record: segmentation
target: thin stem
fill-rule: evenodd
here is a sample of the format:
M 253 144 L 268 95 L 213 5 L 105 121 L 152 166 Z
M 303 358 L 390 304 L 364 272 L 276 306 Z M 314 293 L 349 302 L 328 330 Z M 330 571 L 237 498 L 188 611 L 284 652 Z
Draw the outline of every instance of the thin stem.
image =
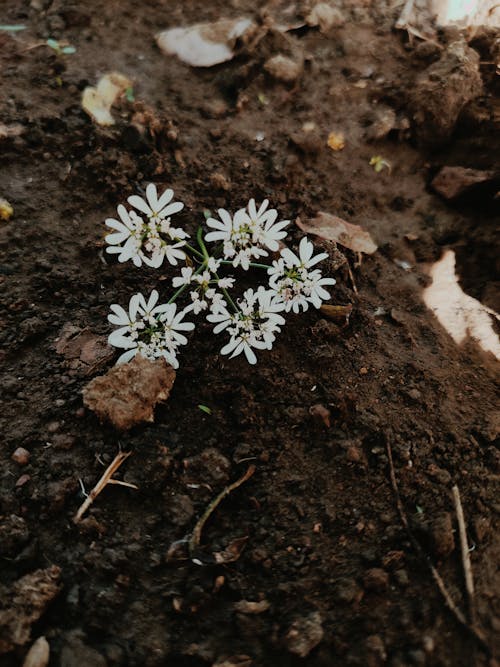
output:
M 205 261 L 208 262 L 209 258 L 209 254 L 203 240 L 202 236 L 203 232 L 203 228 L 199 226 L 197 233 L 197 241 L 202 251 Z
M 250 267 L 255 268 L 269 269 L 270 267 L 269 265 L 265 265 L 263 264 L 250 262 L 249 265 Z M 226 260 L 221 260 L 221 264 L 229 265 L 233 265 L 234 264 L 230 261 Z
M 205 259 L 205 257 L 202 252 L 201 252 L 189 244 L 187 243 L 185 243 L 185 247 L 191 251 L 194 254 L 203 259 Z

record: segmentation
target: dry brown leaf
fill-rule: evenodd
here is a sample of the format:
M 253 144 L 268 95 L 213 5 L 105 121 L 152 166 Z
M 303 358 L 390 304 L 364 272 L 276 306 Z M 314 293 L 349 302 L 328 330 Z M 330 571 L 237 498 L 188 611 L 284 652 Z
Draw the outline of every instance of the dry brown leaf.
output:
M 498 187 L 500 183 L 500 175 L 492 171 L 485 171 L 455 166 L 445 166 L 440 170 L 431 183 L 431 185 L 436 192 L 447 199 L 453 199 L 465 193 L 478 185 L 483 185 L 489 183 Z
M 106 375 L 97 377 L 87 384 L 83 391 L 84 404 L 90 409 L 95 412 L 101 421 L 108 420 L 119 430 L 127 430 L 142 422 L 152 422 L 154 418 L 154 409 L 157 403 L 165 401 L 169 395 L 175 380 L 175 370 L 162 359 L 151 361 L 138 354 L 133 360 L 125 364 L 113 367 Z
M 163 31 L 156 36 L 156 40 L 161 50 L 168 55 L 175 55 L 184 62 L 194 67 L 210 67 L 231 60 L 234 56 L 235 41 L 257 25 L 249 18 L 241 18 L 239 19 L 221 19 L 217 22 L 196 24 L 185 28 L 179 27 Z
M 239 559 L 248 539 L 248 535 L 234 540 L 222 551 L 218 552 L 214 552 L 213 555 L 215 562 L 219 564 L 223 564 L 237 561 Z
M 115 351 L 108 345 L 106 336 L 99 336 L 95 334 L 88 328 L 81 329 L 75 326 L 70 323 L 66 323 L 63 328 L 56 342 L 55 347 L 57 353 L 63 355 L 69 363 L 67 364 L 72 368 L 82 372 L 83 375 L 89 375 L 95 372 L 102 366 L 112 359 Z
M 353 308 L 352 304 L 344 305 L 333 305 L 323 304 L 320 308 L 321 313 L 327 318 L 335 322 L 348 324 Z
M 304 232 L 314 234 L 328 240 L 334 241 L 356 252 L 371 254 L 377 250 L 377 246 L 368 232 L 356 225 L 349 223 L 338 217 L 325 212 L 319 212 L 315 218 L 304 224 L 298 217 L 296 223 Z
M 117 72 L 112 72 L 102 76 L 96 87 L 88 87 L 83 91 L 82 98 L 82 107 L 92 118 L 96 123 L 103 126 L 107 126 L 115 124 L 115 120 L 111 114 L 111 108 L 119 96 L 125 92 L 127 88 L 131 87 L 132 83 L 128 78 Z

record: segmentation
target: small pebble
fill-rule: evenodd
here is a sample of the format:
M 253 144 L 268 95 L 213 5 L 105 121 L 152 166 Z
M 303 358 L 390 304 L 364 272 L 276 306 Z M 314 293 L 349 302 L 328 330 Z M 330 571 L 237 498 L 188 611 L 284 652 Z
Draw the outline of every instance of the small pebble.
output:
M 13 461 L 22 466 L 28 464 L 30 457 L 30 452 L 22 447 L 18 447 L 14 452 L 11 457 Z

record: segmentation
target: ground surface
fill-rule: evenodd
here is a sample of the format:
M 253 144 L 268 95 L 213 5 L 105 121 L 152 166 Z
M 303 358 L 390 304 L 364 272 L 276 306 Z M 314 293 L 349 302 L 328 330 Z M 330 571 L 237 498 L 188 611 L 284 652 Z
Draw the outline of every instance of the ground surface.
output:
M 44 634 L 51 646 L 51 665 L 77 666 L 330 665 L 454 666 L 488 665 L 488 656 L 450 615 L 424 562 L 413 549 L 398 516 L 390 481 L 386 445 L 391 444 L 402 501 L 414 531 L 461 609 L 466 607 L 451 491 L 454 482 L 460 487 L 471 544 L 478 622 L 490 647 L 497 650 L 500 621 L 498 562 L 500 553 L 498 483 L 500 471 L 494 386 L 495 361 L 470 340 L 459 348 L 422 303 L 428 268 L 448 247 L 456 250 L 461 283 L 468 293 L 495 308 L 494 212 L 491 198 L 466 199 L 451 207 L 427 187 L 437 168 L 445 164 L 492 169 L 498 152 L 490 113 L 495 78 L 490 65 L 480 65 L 485 88 L 477 105 L 486 112 L 463 114 L 449 141 L 431 149 L 417 141 L 410 104 L 414 80 L 440 53 L 391 30 L 397 13 L 381 3 L 345 3 L 346 24 L 325 35 L 307 27 L 287 35 L 287 48 L 305 53 L 305 70 L 295 85 L 280 84 L 263 73 L 263 62 L 284 46 L 273 33 L 230 63 L 198 71 L 160 53 L 152 37 L 159 29 L 227 16 L 257 15 L 252 2 L 67 2 L 31 2 L 14 1 L 3 7 L 1 23 L 25 23 L 28 29 L 13 36 L 0 32 L 0 123 L 23 126 L 19 137 L 1 139 L 0 195 L 11 202 L 15 215 L 1 226 L 2 378 L 0 507 L 2 619 L 12 601 L 11 588 L 23 575 L 58 565 L 62 588 L 31 630 L 32 639 Z M 158 272 L 109 263 L 103 256 L 104 221 L 125 198 L 151 181 L 172 187 L 186 206 L 181 219 L 194 231 L 204 209 L 239 208 L 250 198 L 271 198 L 283 217 L 307 219 L 323 209 L 369 229 L 380 248 L 355 268 L 356 256 L 346 251 L 359 292 L 355 294 L 345 265 L 333 273 L 335 262 L 323 270 L 337 278 L 331 303 L 354 305 L 347 327 L 327 321 L 316 311 L 292 318 L 274 347 L 252 368 L 242 359 L 222 360 L 209 327 L 200 327 L 182 357 L 172 395 L 151 424 L 121 436 L 83 409 L 81 391 L 90 378 L 110 368 L 82 368 L 56 353 L 54 344 L 66 323 L 107 336 L 109 303 L 126 303 L 132 292 L 158 286 Z M 203 554 L 220 551 L 237 538 L 248 537 L 239 559 L 224 566 L 166 559 L 171 544 L 189 533 L 206 506 L 226 485 L 242 476 L 252 463 L 256 474 L 219 506 L 202 533 Z M 80 108 L 81 90 L 112 69 L 133 79 L 135 102 L 121 102 L 115 128 L 98 128 Z M 71 521 L 82 500 L 79 479 L 90 489 L 120 448 L 134 452 L 121 469 L 122 479 L 139 485 L 138 491 L 116 486 L 105 490 L 78 528 Z M 387 108 L 395 110 L 401 128 L 370 142 L 374 113 Z M 28 48 L 50 37 L 71 42 L 77 53 L 59 58 L 46 46 Z M 132 115 L 142 108 L 150 118 L 144 137 L 129 127 Z M 30 641 L 0 657 L 6 667 L 20 665 Z M 336 153 L 325 145 L 331 130 L 345 133 L 346 148 Z M 377 174 L 369 164 L 372 155 L 383 155 L 393 167 Z M 318 403 L 330 410 L 330 427 L 310 413 Z M 24 467 L 10 458 L 19 446 L 30 452 Z M 303 124 L 314 122 L 319 141 L 304 136 Z M 160 292 L 168 293 L 169 269 L 161 272 Z M 292 224 L 292 247 L 303 234 Z M 484 42 L 480 60 L 491 61 Z M 268 602 L 255 609 L 241 601 Z

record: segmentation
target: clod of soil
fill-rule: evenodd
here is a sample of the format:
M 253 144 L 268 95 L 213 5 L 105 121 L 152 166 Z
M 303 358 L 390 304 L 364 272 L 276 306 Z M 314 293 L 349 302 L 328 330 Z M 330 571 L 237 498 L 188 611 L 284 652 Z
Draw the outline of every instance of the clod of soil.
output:
M 127 364 L 116 366 L 109 371 L 106 375 L 97 377 L 87 384 L 83 391 L 84 404 L 90 409 L 95 412 L 101 421 L 108 420 L 119 430 L 125 431 L 140 423 L 154 421 L 154 409 L 157 404 L 167 399 L 174 383 L 176 374 L 174 369 L 162 359 L 151 361 L 138 354 L 132 361 Z

